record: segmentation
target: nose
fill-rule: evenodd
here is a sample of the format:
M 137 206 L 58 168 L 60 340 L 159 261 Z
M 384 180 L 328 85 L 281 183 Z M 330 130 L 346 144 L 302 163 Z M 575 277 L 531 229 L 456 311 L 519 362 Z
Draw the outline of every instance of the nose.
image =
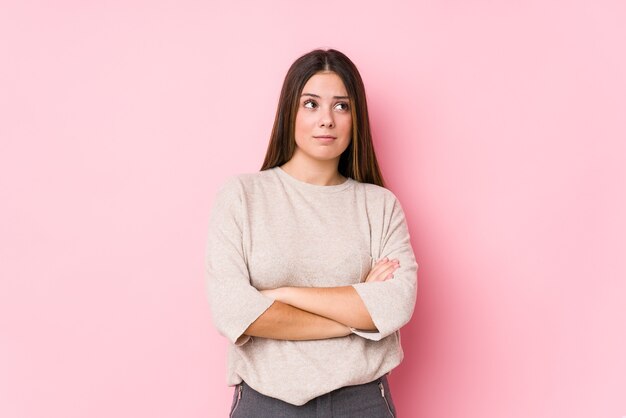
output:
M 319 120 L 320 127 L 333 128 L 334 126 L 334 120 L 332 112 L 332 110 L 328 109 L 328 110 L 321 112 L 320 113 L 320 122 Z

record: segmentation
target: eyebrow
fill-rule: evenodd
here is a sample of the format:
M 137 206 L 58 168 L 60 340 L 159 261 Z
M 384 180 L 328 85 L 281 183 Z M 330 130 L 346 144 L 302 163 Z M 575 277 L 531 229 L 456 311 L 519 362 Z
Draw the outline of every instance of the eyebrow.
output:
M 300 96 L 309 96 L 317 98 L 321 98 L 321 96 L 315 94 L 309 93 L 304 93 Z M 349 99 L 349 96 L 333 96 L 334 99 Z

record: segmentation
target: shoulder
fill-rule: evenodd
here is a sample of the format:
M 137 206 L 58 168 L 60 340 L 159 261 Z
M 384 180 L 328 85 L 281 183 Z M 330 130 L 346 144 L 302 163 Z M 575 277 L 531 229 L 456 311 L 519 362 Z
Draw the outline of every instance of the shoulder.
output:
M 273 176 L 270 170 L 263 170 L 265 171 L 239 173 L 227 175 L 218 188 L 218 195 L 242 196 L 253 192 L 257 188 L 261 187 L 273 181 Z
M 358 183 L 359 186 L 363 191 L 365 195 L 364 198 L 368 211 L 372 217 L 380 220 L 384 223 L 391 223 L 399 220 L 402 221 L 405 219 L 405 214 L 403 206 L 394 192 L 387 188 L 372 184 L 364 183 Z
M 359 188 L 364 195 L 368 202 L 377 202 L 381 203 L 385 205 L 392 205 L 397 204 L 398 200 L 395 194 L 389 189 L 375 184 L 358 182 L 357 184 Z

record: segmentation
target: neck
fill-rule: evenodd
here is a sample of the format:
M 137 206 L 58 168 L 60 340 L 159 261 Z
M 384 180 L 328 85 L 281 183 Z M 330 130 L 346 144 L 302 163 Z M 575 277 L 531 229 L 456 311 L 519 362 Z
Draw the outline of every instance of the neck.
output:
M 301 181 L 312 184 L 326 186 L 342 184 L 346 179 L 338 171 L 339 158 L 331 160 L 327 160 L 323 161 L 307 159 L 300 156 L 296 153 L 290 160 L 281 166 L 284 171 Z

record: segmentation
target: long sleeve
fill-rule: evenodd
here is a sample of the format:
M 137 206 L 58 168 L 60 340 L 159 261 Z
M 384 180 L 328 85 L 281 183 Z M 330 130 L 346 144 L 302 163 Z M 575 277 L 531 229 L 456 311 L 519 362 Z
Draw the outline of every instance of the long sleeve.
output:
M 390 192 L 390 199 L 385 202 L 385 220 L 382 233 L 380 247 L 380 258 L 399 259 L 400 267 L 395 271 L 392 279 L 381 282 L 359 283 L 352 285 L 361 297 L 379 332 L 371 332 L 352 329 L 352 332 L 367 339 L 378 341 L 393 333 L 409 322 L 414 310 L 417 291 L 417 271 L 418 267 L 410 241 L 410 236 L 404 212 L 397 198 Z
M 263 295 L 251 285 L 243 244 L 245 214 L 243 210 L 244 189 L 236 176 L 227 179 L 217 193 L 212 207 L 206 251 L 206 280 L 209 303 L 213 322 L 218 332 L 236 345 L 244 345 L 251 337 L 242 335 L 249 325 L 271 306 L 273 300 Z

